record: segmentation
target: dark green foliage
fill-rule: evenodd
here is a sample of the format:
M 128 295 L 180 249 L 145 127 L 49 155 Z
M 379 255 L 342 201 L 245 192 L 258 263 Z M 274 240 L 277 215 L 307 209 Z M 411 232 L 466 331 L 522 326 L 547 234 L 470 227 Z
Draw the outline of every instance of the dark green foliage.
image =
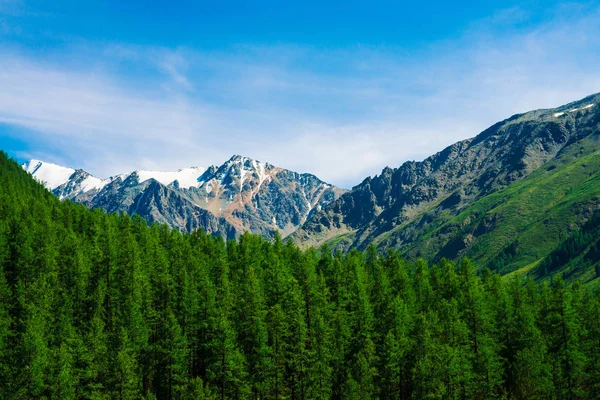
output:
M 596 212 L 581 228 L 576 230 L 572 233 L 563 241 L 547 256 L 542 260 L 536 269 L 536 276 L 541 277 L 548 276 L 560 271 L 566 279 L 580 275 L 590 268 L 589 267 L 595 265 L 594 274 L 587 279 L 594 279 L 600 277 L 600 212 Z
M 434 266 L 420 260 L 408 264 L 393 251 L 381 257 L 373 246 L 364 253 L 332 254 L 329 249 L 303 251 L 276 235 L 272 243 L 248 234 L 228 243 L 200 232 L 184 234 L 156 225 L 149 227 L 138 217 L 109 215 L 54 198 L 2 153 L 0 157 L 0 399 L 117 399 L 465 399 L 591 399 L 600 397 L 600 294 L 556 279 L 549 284 L 500 278 L 495 272 L 476 273 L 474 265 L 466 259 L 457 264 L 444 259 Z M 567 260 L 583 248 L 591 258 L 598 250 L 587 242 L 585 228 L 557 251 L 554 260 Z
M 517 239 L 503 249 L 499 253 L 488 265 L 488 268 L 493 271 L 502 271 L 506 265 L 509 265 L 514 259 L 518 253 L 517 249 L 519 244 Z

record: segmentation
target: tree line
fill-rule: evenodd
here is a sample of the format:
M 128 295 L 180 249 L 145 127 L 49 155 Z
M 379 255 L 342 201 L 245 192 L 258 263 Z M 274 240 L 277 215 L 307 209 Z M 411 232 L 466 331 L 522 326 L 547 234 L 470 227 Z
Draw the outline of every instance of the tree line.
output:
M 303 250 L 277 236 L 272 242 L 248 233 L 229 243 L 199 231 L 188 235 L 157 225 L 148 226 L 140 217 L 108 214 L 56 199 L 4 154 L 0 155 L 0 398 L 13 399 L 455 399 L 600 399 L 600 294 L 577 285 L 566 285 L 560 277 L 547 284 L 528 279 L 505 279 L 486 270 L 480 271 L 466 258 L 457 263 L 445 259 L 432 266 L 421 260 L 407 262 L 391 251 L 381 256 L 375 248 L 334 255 L 328 248 Z
M 543 277 L 557 272 L 561 269 L 563 278 L 568 279 L 577 274 L 593 266 L 593 278 L 600 278 L 600 211 L 596 211 L 589 220 L 584 223 L 580 228 L 575 230 L 564 240 L 547 256 L 537 265 L 535 273 L 539 277 Z

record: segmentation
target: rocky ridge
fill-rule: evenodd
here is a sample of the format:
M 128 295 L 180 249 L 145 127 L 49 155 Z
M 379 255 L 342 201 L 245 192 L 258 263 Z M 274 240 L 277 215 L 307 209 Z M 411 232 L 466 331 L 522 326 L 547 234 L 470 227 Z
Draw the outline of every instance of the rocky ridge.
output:
M 61 198 L 84 204 L 90 208 L 99 208 L 109 212 L 124 212 L 130 215 L 138 214 L 150 222 L 165 223 L 174 228 L 184 231 L 192 231 L 199 228 L 231 239 L 246 231 L 269 237 L 278 229 L 284 237 L 296 230 L 310 215 L 337 198 L 345 191 L 322 181 L 312 174 L 301 174 L 248 158 L 236 155 L 220 166 L 211 166 L 207 168 L 193 167 L 171 172 L 149 171 L 137 171 L 104 179 L 99 179 L 82 170 L 77 170 L 35 160 L 27 161 L 22 166 L 56 195 Z

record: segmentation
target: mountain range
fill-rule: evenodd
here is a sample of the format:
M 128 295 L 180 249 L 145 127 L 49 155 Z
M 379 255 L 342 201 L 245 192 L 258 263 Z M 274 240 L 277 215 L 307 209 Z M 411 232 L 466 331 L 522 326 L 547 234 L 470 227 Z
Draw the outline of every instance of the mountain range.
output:
M 165 223 L 173 228 L 189 232 L 201 228 L 210 233 L 219 234 L 226 238 L 234 238 L 247 231 L 269 237 L 277 230 L 285 236 L 297 229 L 310 215 L 328 203 L 335 200 L 345 191 L 322 181 L 313 175 L 297 173 L 245 157 L 236 155 L 220 166 L 193 167 L 171 172 L 140 170 L 103 179 L 99 179 L 80 169 L 68 168 L 37 160 L 29 160 L 21 166 L 60 198 L 82 203 L 91 208 L 99 208 L 109 213 L 124 212 L 130 215 L 138 214 L 149 222 Z
M 600 211 L 600 93 L 553 109 L 537 110 L 515 115 L 492 126 L 473 138 L 458 142 L 422 161 L 409 161 L 396 168 L 387 167 L 377 176 L 369 177 L 349 191 L 334 187 L 309 174 L 300 174 L 236 155 L 219 167 L 189 168 L 171 173 L 147 171 L 139 171 L 102 180 L 87 173 L 33 160 L 22 165 L 59 197 L 111 212 L 137 213 L 150 222 L 161 222 L 178 229 L 190 231 L 199 228 L 231 238 L 246 230 L 269 237 L 275 229 L 304 247 L 326 245 L 333 250 L 347 251 L 353 248 L 364 249 L 373 244 L 381 251 L 392 249 L 409 258 L 421 257 L 431 261 L 471 257 L 479 267 L 487 267 L 502 273 L 539 273 L 540 268 L 548 268 L 548 258 Z M 584 269 L 574 265 L 564 265 L 554 271 L 579 280 L 588 281 L 596 276 L 589 262 Z M 593 241 L 583 251 L 591 251 Z

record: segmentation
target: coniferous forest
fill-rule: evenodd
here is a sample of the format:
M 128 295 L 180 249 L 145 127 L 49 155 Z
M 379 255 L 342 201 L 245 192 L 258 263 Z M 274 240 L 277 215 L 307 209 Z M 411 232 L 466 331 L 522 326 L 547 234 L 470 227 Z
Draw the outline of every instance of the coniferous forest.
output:
M 457 263 L 445 260 L 430 266 L 422 260 L 406 262 L 392 251 L 381 256 L 373 247 L 363 253 L 332 254 L 327 248 L 304 251 L 276 236 L 272 242 L 247 233 L 237 241 L 227 241 L 201 233 L 185 234 L 157 225 L 149 226 L 140 218 L 88 210 L 84 206 L 58 200 L 4 154 L 0 155 L 0 399 L 437 399 L 600 399 L 600 293 L 577 285 L 569 286 L 558 277 L 547 283 L 503 277 L 477 268 L 466 258 Z

